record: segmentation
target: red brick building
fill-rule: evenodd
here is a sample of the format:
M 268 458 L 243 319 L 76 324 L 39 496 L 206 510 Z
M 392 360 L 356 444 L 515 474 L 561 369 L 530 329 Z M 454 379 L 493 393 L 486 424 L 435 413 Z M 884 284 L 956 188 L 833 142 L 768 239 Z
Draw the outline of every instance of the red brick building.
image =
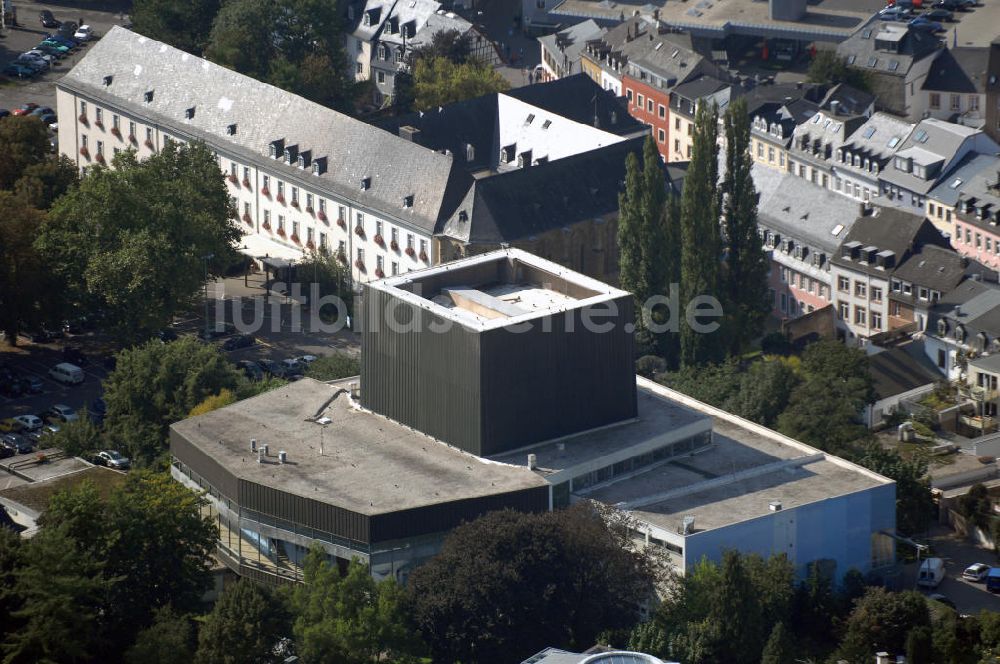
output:
M 661 156 L 666 160 L 669 146 L 669 90 L 656 88 L 643 81 L 638 80 L 626 74 L 622 79 L 622 85 L 624 94 L 628 100 L 629 113 L 636 119 L 652 127 L 652 135 L 656 141 Z

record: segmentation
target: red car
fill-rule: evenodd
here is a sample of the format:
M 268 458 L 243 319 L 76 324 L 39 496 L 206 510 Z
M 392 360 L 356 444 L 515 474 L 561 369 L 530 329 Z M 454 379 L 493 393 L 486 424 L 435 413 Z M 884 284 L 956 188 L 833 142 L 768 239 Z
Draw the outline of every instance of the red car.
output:
M 12 114 L 16 116 L 23 116 L 31 114 L 34 110 L 38 108 L 38 104 L 32 103 L 30 102 L 25 104 L 21 107 L 13 111 Z

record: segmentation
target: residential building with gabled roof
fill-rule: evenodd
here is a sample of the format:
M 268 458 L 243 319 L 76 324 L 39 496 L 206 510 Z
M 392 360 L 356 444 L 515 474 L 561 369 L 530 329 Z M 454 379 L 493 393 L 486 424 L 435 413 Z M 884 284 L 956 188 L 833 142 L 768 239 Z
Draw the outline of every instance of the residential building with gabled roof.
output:
M 806 122 L 799 125 L 794 129 L 789 154 L 789 172 L 824 189 L 833 189 L 835 184 L 833 172 L 833 157 L 851 134 L 868 119 L 863 115 L 848 115 L 840 113 L 835 105 L 827 110 L 821 108 Z
M 956 250 L 980 263 L 990 269 L 1000 271 L 1000 159 L 993 157 L 993 161 L 986 167 L 981 169 L 960 185 L 960 194 L 955 207 L 955 227 L 952 236 L 952 243 Z
M 985 121 L 987 73 L 990 48 L 981 46 L 968 47 L 961 46 L 940 49 L 918 93 L 914 95 L 912 117 L 918 118 L 931 117 L 975 128 L 983 128 Z
M 966 370 L 965 359 L 971 355 L 991 354 L 991 358 L 1000 352 L 1000 290 L 997 284 L 980 279 L 969 279 L 941 299 L 930 311 L 924 339 L 924 346 L 927 356 L 949 380 L 959 379 Z
M 911 132 L 915 125 L 893 115 L 877 112 L 850 134 L 835 151 L 832 160 L 832 190 L 860 201 L 881 203 L 888 200 L 880 197 L 879 173 L 891 163 L 893 156 Z
M 836 47 L 837 55 L 852 67 L 865 72 L 869 78 L 878 109 L 908 118 L 915 121 L 921 119 L 916 113 L 915 95 L 922 85 L 929 72 L 937 52 L 941 47 L 941 40 L 932 31 L 913 28 L 900 22 L 880 21 L 876 15 Z
M 600 37 L 607 31 L 592 20 L 586 20 L 556 32 L 538 38 L 540 50 L 542 70 L 542 80 L 547 81 L 561 78 L 582 72 L 581 55 L 587 43 Z
M 930 192 L 963 157 L 971 152 L 994 154 L 1000 151 L 1000 146 L 982 131 L 932 118 L 921 121 L 900 145 L 893 157 L 892 164 L 881 170 L 879 176 L 881 193 L 901 207 L 923 212 Z
M 968 187 L 972 191 L 981 187 L 980 180 L 988 181 L 1000 168 L 1000 156 L 970 152 L 963 157 L 945 174 L 928 194 L 927 201 L 926 215 L 945 236 L 951 238 L 954 246 L 957 250 L 962 251 L 958 244 L 962 239 L 956 236 L 955 222 L 956 208 L 960 199 Z M 976 259 L 989 264 L 985 256 Z M 988 252 L 993 253 L 992 242 Z M 1000 253 L 999 246 L 996 253 Z
M 670 149 L 668 153 L 667 161 L 690 161 L 693 144 L 693 132 L 696 109 L 701 103 L 715 104 L 719 110 L 720 115 L 725 112 L 734 90 L 730 84 L 713 76 L 704 75 L 676 86 L 670 93 L 670 122 L 671 128 Z

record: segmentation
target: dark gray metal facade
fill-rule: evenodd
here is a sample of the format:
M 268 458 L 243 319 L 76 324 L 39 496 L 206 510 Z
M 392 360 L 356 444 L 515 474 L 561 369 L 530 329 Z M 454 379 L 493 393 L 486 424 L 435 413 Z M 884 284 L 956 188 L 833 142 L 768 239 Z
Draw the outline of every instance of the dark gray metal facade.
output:
M 312 530 L 346 540 L 362 548 L 388 541 L 444 532 L 490 511 L 507 508 L 531 512 L 546 511 L 548 507 L 548 487 L 544 486 L 463 500 L 433 504 L 413 509 L 374 515 L 366 515 L 315 499 L 303 497 L 236 477 L 182 436 L 171 430 L 171 453 L 175 459 L 203 480 L 204 488 L 231 501 L 233 510 L 272 526 L 307 535 Z
M 635 417 L 637 408 L 634 368 L 634 338 L 625 326 L 633 320 L 632 297 L 624 295 L 607 303 L 533 319 L 525 332 L 504 328 L 480 331 L 449 321 L 446 331 L 436 332 L 431 329 L 445 327 L 442 317 L 403 301 L 392 292 L 365 285 L 363 292 L 362 327 L 361 401 L 365 407 L 480 457 L 505 451 Z M 459 275 L 437 274 L 432 284 L 423 283 L 426 298 L 442 288 L 475 282 L 464 269 Z M 598 332 L 584 324 L 585 315 L 607 329 Z M 563 282 L 564 293 L 578 287 Z M 480 275 L 483 283 L 490 283 L 489 275 Z M 567 292 L 585 298 L 588 292 Z M 494 267 L 492 281 L 499 281 Z M 489 270 L 490 263 L 476 268 Z

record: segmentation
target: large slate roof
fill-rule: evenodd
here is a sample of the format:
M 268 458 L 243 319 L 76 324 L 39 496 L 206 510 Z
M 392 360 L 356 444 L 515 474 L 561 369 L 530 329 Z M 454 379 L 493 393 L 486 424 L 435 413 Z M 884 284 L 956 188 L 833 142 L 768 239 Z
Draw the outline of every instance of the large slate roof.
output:
M 929 197 L 949 206 L 955 206 L 961 197 L 975 196 L 984 197 L 989 191 L 987 184 L 995 182 L 1000 171 L 1000 160 L 997 156 L 971 152 L 963 157 L 940 181 L 929 193 Z
M 476 180 L 455 214 L 439 231 L 443 234 L 466 242 L 492 244 L 509 243 L 581 221 L 616 212 L 618 208 L 618 195 L 624 181 L 626 155 L 631 152 L 641 156 L 644 137 L 636 137 L 600 149 L 521 169 L 514 170 Z
M 927 330 L 929 334 L 937 334 L 937 321 L 943 318 L 948 321 L 949 336 L 957 324 L 963 325 L 967 333 L 967 339 L 974 339 L 976 334 L 983 332 L 992 340 L 1000 337 L 1000 289 L 996 285 L 970 279 L 965 281 L 952 291 L 942 297 L 940 301 L 931 307 L 928 314 Z
M 946 165 L 954 158 L 965 141 L 977 133 L 977 129 L 951 123 L 933 118 L 928 118 L 921 121 L 898 148 L 897 155 L 906 151 L 916 157 L 939 159 Z M 925 194 L 933 188 L 937 181 L 937 177 L 923 179 L 914 174 L 899 170 L 893 164 L 881 172 L 881 179 L 906 190 Z
M 987 73 L 989 54 L 989 47 L 957 47 L 942 50 L 936 58 L 927 75 L 922 86 L 923 90 L 973 94 L 982 94 L 986 92 Z
M 554 81 L 517 88 L 502 93 L 565 118 L 584 124 L 595 126 L 606 132 L 622 136 L 629 136 L 646 131 L 646 125 L 629 115 L 627 109 L 627 104 L 623 98 L 616 98 L 612 92 L 604 90 L 585 74 L 581 73 Z
M 964 279 L 967 263 L 967 259 L 950 248 L 936 245 L 922 245 L 897 267 L 894 274 L 897 278 L 943 293 L 950 292 Z
M 589 40 L 599 38 L 606 31 L 591 18 L 559 31 L 538 38 L 539 43 L 555 58 L 562 56 L 566 65 L 565 70 L 572 71 L 573 63 L 579 62 L 581 52 Z
M 315 183 L 315 187 L 373 210 L 393 211 L 396 217 L 431 232 L 448 208 L 448 201 L 457 183 L 452 176 L 452 157 L 425 148 L 343 114 L 115 25 L 57 84 L 97 103 L 114 105 L 164 125 L 172 133 L 228 146 L 236 158 L 259 160 L 268 157 L 270 142 L 280 139 L 327 161 L 327 172 L 318 176 L 275 159 L 273 171 Z M 403 210 L 402 200 L 413 194 L 413 207 Z M 370 188 L 361 190 L 361 179 L 370 177 Z M 227 135 L 227 126 L 236 124 L 235 135 Z M 185 112 L 194 107 L 194 118 L 186 119 Z M 143 98 L 149 90 L 154 94 L 148 103 Z
M 837 54 L 852 66 L 867 71 L 872 71 L 887 75 L 905 77 L 915 63 L 934 52 L 940 45 L 940 39 L 929 31 L 910 28 L 904 24 L 893 22 L 884 22 L 875 17 L 860 28 L 846 40 L 837 45 Z M 898 50 L 893 52 L 876 48 L 876 42 L 891 42 L 898 44 Z

